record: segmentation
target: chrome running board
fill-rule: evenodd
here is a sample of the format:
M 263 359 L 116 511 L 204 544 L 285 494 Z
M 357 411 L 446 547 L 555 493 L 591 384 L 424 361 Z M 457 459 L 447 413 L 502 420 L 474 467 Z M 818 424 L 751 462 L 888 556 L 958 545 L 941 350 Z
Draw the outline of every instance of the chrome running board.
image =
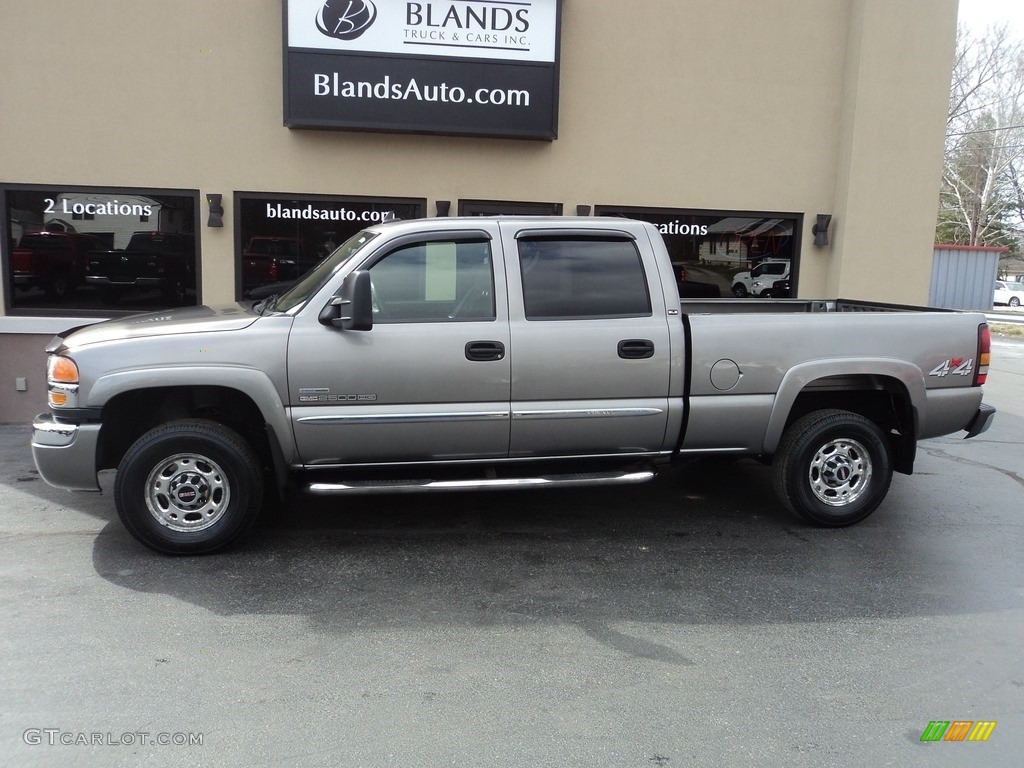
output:
M 371 480 L 363 481 L 353 480 L 346 483 L 312 483 L 305 489 L 313 495 L 376 494 L 477 491 L 481 490 L 574 487 L 601 485 L 637 484 L 653 480 L 657 473 L 652 470 L 629 472 L 603 472 L 563 474 L 515 478 L 486 478 L 436 481 L 430 480 Z

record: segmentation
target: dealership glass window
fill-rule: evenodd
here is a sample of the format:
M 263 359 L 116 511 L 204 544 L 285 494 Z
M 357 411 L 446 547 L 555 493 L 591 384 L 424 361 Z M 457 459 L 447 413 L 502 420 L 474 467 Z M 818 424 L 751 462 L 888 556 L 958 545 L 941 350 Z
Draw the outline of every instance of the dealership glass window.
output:
M 640 256 L 633 241 L 623 238 L 576 238 L 544 237 L 540 238 L 519 238 L 518 245 L 526 318 L 530 320 L 543 320 L 594 317 L 626 317 L 647 316 L 651 314 L 651 304 Z
M 238 298 L 258 298 L 284 290 L 331 252 L 361 230 L 387 219 L 415 219 L 425 216 L 426 200 L 422 198 L 402 198 L 290 195 L 282 193 L 240 193 L 235 193 L 237 270 L 236 275 L 236 294 Z
M 198 209 L 198 192 L 186 190 L 151 190 L 41 185 L 13 185 L 1 187 L 4 238 L 0 248 L 7 308 L 13 314 L 109 314 L 113 311 L 144 311 L 197 303 L 198 245 L 195 226 Z
M 521 215 L 525 216 L 548 215 L 561 215 L 563 208 L 562 203 L 527 202 L 459 199 L 458 210 L 458 215 L 463 216 Z
M 795 296 L 799 266 L 799 248 L 802 214 L 714 211 L 597 205 L 594 214 L 601 216 L 618 216 L 646 221 L 655 225 L 662 234 L 675 269 L 681 298 L 723 298 L 756 296 L 786 298 Z

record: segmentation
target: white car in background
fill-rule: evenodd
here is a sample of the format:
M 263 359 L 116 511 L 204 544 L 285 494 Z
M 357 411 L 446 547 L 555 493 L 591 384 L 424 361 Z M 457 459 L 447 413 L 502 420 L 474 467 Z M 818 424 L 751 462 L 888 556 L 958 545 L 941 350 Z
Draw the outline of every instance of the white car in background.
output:
M 766 295 L 770 296 L 774 282 L 788 279 L 790 275 L 790 259 L 763 259 L 749 271 L 740 272 L 734 275 L 732 290 L 734 295 L 739 298 L 744 298 L 749 295 L 758 296 Z
M 1024 304 L 1024 283 L 1012 282 L 996 281 L 994 289 L 993 305 L 1005 305 L 1016 308 Z

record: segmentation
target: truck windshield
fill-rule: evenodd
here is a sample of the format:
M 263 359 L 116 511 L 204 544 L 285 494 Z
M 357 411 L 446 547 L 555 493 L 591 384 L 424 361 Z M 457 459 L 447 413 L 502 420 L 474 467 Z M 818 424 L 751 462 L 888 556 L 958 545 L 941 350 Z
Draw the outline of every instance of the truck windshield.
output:
M 315 267 L 300 278 L 293 286 L 274 301 L 268 301 L 265 305 L 279 312 L 285 312 L 306 302 L 311 295 L 360 249 L 378 235 L 369 231 L 361 231 L 341 245 Z

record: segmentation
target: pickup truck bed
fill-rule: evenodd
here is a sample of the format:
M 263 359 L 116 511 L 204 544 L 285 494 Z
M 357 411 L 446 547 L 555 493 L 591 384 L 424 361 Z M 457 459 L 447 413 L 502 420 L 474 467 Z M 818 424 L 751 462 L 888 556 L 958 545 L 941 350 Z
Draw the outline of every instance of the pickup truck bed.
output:
M 912 473 L 918 439 L 965 430 L 968 438 L 987 429 L 994 411 L 981 403 L 989 353 L 988 329 L 981 315 L 836 300 L 680 301 L 670 257 L 652 225 L 622 219 L 497 217 L 396 222 L 375 226 L 355 236 L 279 297 L 219 307 L 197 307 L 103 323 L 55 338 L 48 348 L 51 409 L 36 420 L 32 450 L 43 478 L 63 488 L 97 490 L 96 471 L 116 467 L 115 504 L 126 527 L 147 546 L 170 553 L 214 551 L 243 535 L 258 514 L 264 489 L 299 484 L 318 494 L 379 493 L 525 488 L 588 483 L 632 483 L 651 478 L 658 465 L 685 456 L 745 455 L 772 461 L 779 501 L 806 522 L 829 526 L 850 525 L 872 513 L 884 499 L 894 471 Z
M 799 399 L 841 404 L 845 407 L 877 414 L 899 399 L 906 423 L 899 430 L 920 439 L 957 432 L 973 418 L 980 403 L 977 390 L 961 386 L 977 371 L 976 357 L 948 355 L 949 341 L 937 329 L 956 327 L 965 316 L 955 311 L 847 300 L 749 300 L 737 301 L 681 301 L 691 340 L 690 412 L 682 448 L 684 452 L 722 451 L 773 455 Z M 792 333 L 793 314 L 810 314 L 797 336 Z M 897 468 L 911 471 L 914 446 L 907 440 L 906 461 Z M 733 366 L 732 361 L 764 360 L 767 353 L 772 364 L 751 365 Z

